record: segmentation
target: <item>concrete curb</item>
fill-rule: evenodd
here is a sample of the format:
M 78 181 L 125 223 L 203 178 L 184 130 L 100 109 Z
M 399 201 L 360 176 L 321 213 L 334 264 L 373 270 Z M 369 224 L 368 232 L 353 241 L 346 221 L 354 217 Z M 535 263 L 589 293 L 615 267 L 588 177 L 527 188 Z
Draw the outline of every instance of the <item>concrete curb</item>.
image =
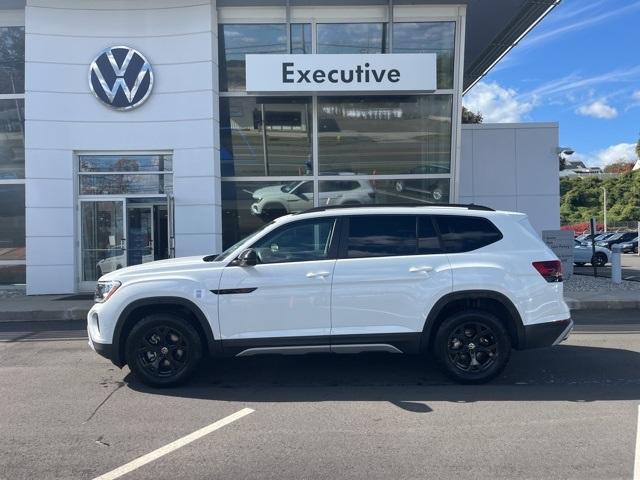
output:
M 31 321 L 60 321 L 81 320 L 85 320 L 89 309 L 77 307 L 71 307 L 71 308 L 60 310 L 34 310 L 12 311 L 0 311 L 0 323 L 5 323 Z
M 565 298 L 565 301 L 571 310 L 611 310 L 634 309 L 640 309 L 640 300 L 580 300 L 569 298 Z M 640 311 L 639 316 L 640 318 Z

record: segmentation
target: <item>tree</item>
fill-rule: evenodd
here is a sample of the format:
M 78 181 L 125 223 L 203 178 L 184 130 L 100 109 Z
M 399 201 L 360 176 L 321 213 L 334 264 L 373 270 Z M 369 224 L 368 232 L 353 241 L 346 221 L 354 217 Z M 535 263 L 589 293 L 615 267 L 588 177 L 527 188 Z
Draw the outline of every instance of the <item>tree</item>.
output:
M 635 150 L 636 151 L 636 155 L 640 160 L 640 136 L 637 142 Z
M 462 111 L 462 124 L 478 124 L 482 123 L 483 119 L 481 112 L 473 112 L 469 110 L 463 106 Z
M 609 164 L 604 167 L 604 173 L 624 173 L 632 170 L 636 162 L 629 162 L 621 160 L 617 162 Z

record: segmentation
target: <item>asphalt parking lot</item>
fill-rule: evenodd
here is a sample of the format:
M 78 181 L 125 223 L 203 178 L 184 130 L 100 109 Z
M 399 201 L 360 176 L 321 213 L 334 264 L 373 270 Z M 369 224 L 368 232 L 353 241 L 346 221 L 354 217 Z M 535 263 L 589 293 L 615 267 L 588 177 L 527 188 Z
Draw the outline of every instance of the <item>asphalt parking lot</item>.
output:
M 188 386 L 167 390 L 151 390 L 133 381 L 126 368 L 121 371 L 89 350 L 82 323 L 56 323 L 55 331 L 45 323 L 0 324 L 0 479 L 62 478 L 67 479 L 116 478 L 138 479 L 155 478 L 263 478 L 284 479 L 317 478 L 550 478 L 633 478 L 640 398 L 640 320 L 638 311 L 596 312 L 576 312 L 577 330 L 561 347 L 515 353 L 504 375 L 489 385 L 471 387 L 452 384 L 432 366 L 424 366 L 419 357 L 384 354 L 249 357 L 208 362 Z
M 628 254 L 621 254 L 622 280 L 636 281 L 640 282 L 640 255 L 628 253 Z M 574 274 L 593 276 L 594 271 L 592 265 L 586 265 L 584 266 L 574 266 Z M 611 276 L 611 265 L 609 264 L 604 267 L 599 267 L 597 270 L 598 276 L 610 278 Z

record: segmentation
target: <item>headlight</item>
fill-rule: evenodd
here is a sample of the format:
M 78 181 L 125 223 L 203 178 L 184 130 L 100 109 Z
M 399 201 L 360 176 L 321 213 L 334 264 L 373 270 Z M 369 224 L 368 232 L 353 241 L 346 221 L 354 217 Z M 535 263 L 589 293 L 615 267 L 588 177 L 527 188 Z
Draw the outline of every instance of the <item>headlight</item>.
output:
M 96 287 L 94 297 L 94 301 L 100 303 L 104 302 L 110 298 L 120 286 L 122 282 L 116 281 L 98 281 Z

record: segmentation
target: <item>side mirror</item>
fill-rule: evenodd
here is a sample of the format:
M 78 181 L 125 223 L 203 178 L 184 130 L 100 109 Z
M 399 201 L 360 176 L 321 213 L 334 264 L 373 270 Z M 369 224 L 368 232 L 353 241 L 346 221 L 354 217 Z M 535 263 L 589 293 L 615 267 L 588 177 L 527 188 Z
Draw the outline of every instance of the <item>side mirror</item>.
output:
M 250 248 L 243 251 L 238 257 L 238 265 L 242 267 L 253 266 L 258 265 L 259 261 L 257 253 L 254 249 Z

